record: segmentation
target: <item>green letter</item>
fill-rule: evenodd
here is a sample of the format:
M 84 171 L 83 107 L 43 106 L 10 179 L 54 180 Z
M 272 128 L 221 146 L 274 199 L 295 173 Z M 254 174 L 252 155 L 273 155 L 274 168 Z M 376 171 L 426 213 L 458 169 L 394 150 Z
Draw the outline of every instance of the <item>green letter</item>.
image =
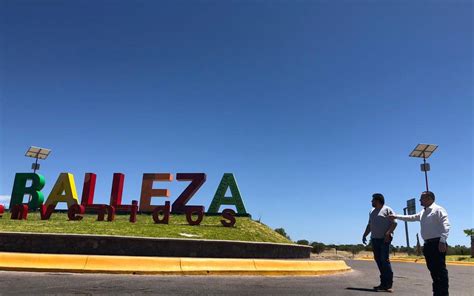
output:
M 35 210 L 44 202 L 44 197 L 41 191 L 45 184 L 45 179 L 42 175 L 34 173 L 16 173 L 11 198 L 10 205 L 9 207 L 11 211 L 15 205 L 19 204 L 23 204 L 23 199 L 25 194 L 31 195 L 31 199 L 28 204 L 29 210 Z M 32 183 L 30 187 L 26 187 L 27 180 L 32 180 Z
M 225 173 L 223 176 L 221 181 L 218 187 L 214 197 L 208 210 L 209 213 L 218 213 L 219 209 L 221 205 L 235 205 L 238 214 L 247 214 L 235 179 L 233 173 Z M 229 187 L 232 195 L 231 197 L 225 197 L 225 193 Z

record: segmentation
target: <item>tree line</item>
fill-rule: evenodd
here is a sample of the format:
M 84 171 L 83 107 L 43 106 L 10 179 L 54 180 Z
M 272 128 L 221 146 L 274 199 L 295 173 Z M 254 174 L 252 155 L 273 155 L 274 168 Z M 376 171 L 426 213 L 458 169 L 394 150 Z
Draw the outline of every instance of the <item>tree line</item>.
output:
M 332 244 L 325 244 L 321 242 L 311 242 L 305 239 L 295 241 L 296 244 L 311 246 L 312 248 L 312 253 L 319 254 L 326 250 L 335 249 L 337 253 L 337 251 L 346 251 L 352 253 L 354 256 L 362 251 L 372 251 L 372 248 L 370 244 L 366 245 L 360 244 L 344 244 L 340 245 Z M 449 246 L 447 251 L 447 255 L 471 255 L 471 248 L 461 245 L 456 245 L 454 246 Z M 397 246 L 391 245 L 390 248 L 391 253 L 396 254 L 397 253 L 420 254 L 416 247 Z M 278 228 L 274 230 L 291 241 L 290 237 L 283 228 Z M 472 233 L 471 231 L 469 235 Z

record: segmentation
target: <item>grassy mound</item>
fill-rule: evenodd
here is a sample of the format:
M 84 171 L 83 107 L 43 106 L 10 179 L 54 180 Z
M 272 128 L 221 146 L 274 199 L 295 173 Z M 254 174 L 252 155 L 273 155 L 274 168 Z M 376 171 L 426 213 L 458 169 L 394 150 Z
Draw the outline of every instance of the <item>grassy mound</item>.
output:
M 69 221 L 66 213 L 53 213 L 50 220 L 41 220 L 38 213 L 29 213 L 28 220 L 11 220 L 9 214 L 6 212 L 0 220 L 0 231 L 7 232 L 61 233 L 83 234 L 113 235 L 147 237 L 174 238 L 210 239 L 219 240 L 230 240 L 264 242 L 287 243 L 293 243 L 265 225 L 252 220 L 246 217 L 236 217 L 236 223 L 233 228 L 223 227 L 220 221 L 223 218 L 219 216 L 205 216 L 202 222 L 199 226 L 192 226 L 188 225 L 185 215 L 170 215 L 169 225 L 155 224 L 150 214 L 137 215 L 137 223 L 129 223 L 129 215 L 117 215 L 114 222 L 97 222 L 97 215 L 85 215 L 82 221 Z

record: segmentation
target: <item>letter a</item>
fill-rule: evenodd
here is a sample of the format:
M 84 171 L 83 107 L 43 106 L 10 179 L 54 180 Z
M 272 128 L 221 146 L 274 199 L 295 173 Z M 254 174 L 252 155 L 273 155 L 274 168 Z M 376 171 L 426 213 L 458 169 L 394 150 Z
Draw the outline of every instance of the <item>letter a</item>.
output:
M 58 178 L 51 192 L 48 197 L 47 201 L 45 203 L 46 206 L 54 205 L 55 206 L 60 202 L 66 202 L 69 208 L 74 205 L 79 203 L 75 184 L 73 175 L 69 173 L 61 173 Z
M 219 209 L 221 205 L 233 205 L 236 207 L 238 214 L 246 215 L 247 213 L 241 197 L 241 195 L 236 182 L 234 175 L 230 173 L 225 173 L 223 176 L 221 181 L 218 187 L 214 197 L 208 210 L 208 213 L 218 213 Z M 226 192 L 229 187 L 232 195 L 231 197 L 225 197 Z

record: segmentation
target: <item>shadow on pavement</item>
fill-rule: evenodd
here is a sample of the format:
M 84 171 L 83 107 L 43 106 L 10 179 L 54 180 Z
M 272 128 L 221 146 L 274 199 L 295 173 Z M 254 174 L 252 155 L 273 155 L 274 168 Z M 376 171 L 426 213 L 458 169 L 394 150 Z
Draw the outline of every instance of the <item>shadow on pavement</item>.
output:
M 373 289 L 361 288 L 348 287 L 345 289 L 350 290 L 362 291 L 369 292 L 378 292 Z

